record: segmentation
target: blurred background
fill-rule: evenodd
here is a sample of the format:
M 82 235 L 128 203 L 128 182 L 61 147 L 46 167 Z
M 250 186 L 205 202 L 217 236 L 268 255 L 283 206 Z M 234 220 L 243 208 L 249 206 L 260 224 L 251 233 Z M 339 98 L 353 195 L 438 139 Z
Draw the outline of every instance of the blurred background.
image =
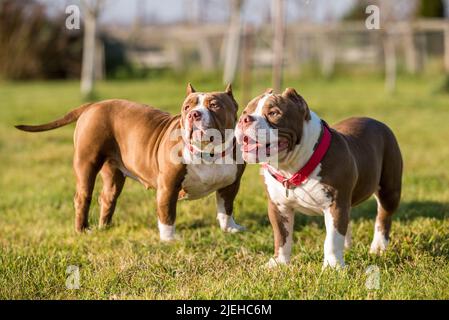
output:
M 57 79 L 81 79 L 81 93 L 86 98 L 91 98 L 95 92 L 95 80 L 140 79 L 171 76 L 176 79 L 201 74 L 209 74 L 225 83 L 232 82 L 241 89 L 241 98 L 244 103 L 250 98 L 252 85 L 260 74 L 271 76 L 272 86 L 279 91 L 285 72 L 298 78 L 313 74 L 328 79 L 342 74 L 367 73 L 384 76 L 386 91 L 395 91 L 397 74 L 414 75 L 429 72 L 435 72 L 442 75 L 449 73 L 449 1 L 439 0 L 358 1 L 354 0 L 182 0 L 131 0 L 127 1 L 107 0 L 0 0 L 0 79 L 13 80 Z M 367 12 L 367 6 L 374 4 L 380 9 L 379 29 L 367 29 L 366 20 L 372 12 Z M 79 28 L 66 28 L 66 20 L 72 19 L 71 12 L 67 7 L 74 5 L 80 10 Z
M 434 0 L 146 0 L 59 0 L 0 0 L 0 251 L 0 298 L 39 299 L 195 298 L 322 299 L 449 299 L 449 172 L 446 165 L 449 158 L 449 28 L 448 1 Z M 232 82 L 234 95 L 242 110 L 246 103 L 269 87 L 279 90 L 293 86 L 306 100 L 311 109 L 331 124 L 350 116 L 369 116 L 384 122 L 392 129 L 398 139 L 404 159 L 403 194 L 400 208 L 395 217 L 390 254 L 381 258 L 367 258 L 367 251 L 373 231 L 376 202 L 373 198 L 351 211 L 354 246 L 347 254 L 349 274 L 325 282 L 321 272 L 322 248 L 325 234 L 323 219 L 297 215 L 295 221 L 294 268 L 275 276 L 257 271 L 272 253 L 272 233 L 266 212 L 266 199 L 258 165 L 247 165 L 234 207 L 237 222 L 248 228 L 248 232 L 236 235 L 224 235 L 216 225 L 215 196 L 177 204 L 177 231 L 185 241 L 169 248 L 160 243 L 157 228 L 155 193 L 132 181 L 127 182 L 119 201 L 113 228 L 78 238 L 73 231 L 73 199 L 75 184 L 72 166 L 74 124 L 53 131 L 31 134 L 14 129 L 14 125 L 44 123 L 58 118 L 84 101 L 121 98 L 151 105 L 174 114 L 180 112 L 188 81 L 199 91 L 224 90 L 226 83 Z M 382 266 L 382 288 L 375 293 L 365 289 L 366 267 L 373 264 Z M 64 284 L 67 265 L 82 265 L 82 290 L 66 290 Z M 91 226 L 97 225 L 100 208 L 96 198 L 102 186 L 98 178 L 90 215 Z

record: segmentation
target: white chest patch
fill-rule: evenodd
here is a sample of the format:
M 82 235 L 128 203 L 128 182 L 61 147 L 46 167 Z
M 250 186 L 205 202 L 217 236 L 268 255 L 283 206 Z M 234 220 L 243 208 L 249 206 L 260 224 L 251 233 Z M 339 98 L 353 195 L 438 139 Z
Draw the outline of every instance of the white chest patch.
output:
M 236 180 L 237 172 L 237 164 L 187 164 L 187 173 L 182 184 L 182 188 L 186 193 L 185 199 L 193 200 L 201 198 L 207 195 L 231 184 Z
M 278 207 L 282 211 L 287 208 L 295 209 L 306 215 L 322 215 L 324 210 L 330 207 L 332 202 L 332 197 L 328 194 L 324 185 L 320 183 L 321 178 L 319 174 L 321 170 L 321 163 L 312 173 L 308 179 L 301 185 L 293 189 L 289 189 L 287 196 L 284 186 L 271 175 L 268 170 L 264 170 L 264 176 L 268 191 L 271 199 Z

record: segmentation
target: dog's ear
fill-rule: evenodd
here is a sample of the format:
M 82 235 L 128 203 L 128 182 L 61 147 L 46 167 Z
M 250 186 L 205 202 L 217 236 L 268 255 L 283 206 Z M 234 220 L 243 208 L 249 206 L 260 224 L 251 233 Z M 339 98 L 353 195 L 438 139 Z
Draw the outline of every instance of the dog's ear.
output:
M 234 98 L 232 90 L 232 85 L 229 83 L 226 87 L 225 91 L 224 91 L 229 97 L 230 99 L 231 97 L 232 102 L 234 105 L 235 106 L 235 110 L 238 110 L 238 104 Z
M 267 94 L 272 94 L 274 92 L 273 88 L 267 88 L 264 93 Z
M 232 97 L 233 97 L 232 86 L 230 82 L 226 87 L 225 92 L 227 94 Z
M 293 88 L 286 88 L 282 94 L 283 97 L 291 100 L 303 108 L 304 108 L 304 119 L 308 121 L 311 119 L 310 111 L 307 103 L 303 97 L 297 93 L 295 89 Z
M 196 92 L 196 91 L 191 84 L 192 83 L 188 83 L 186 91 L 186 94 L 187 96 L 191 94 L 192 93 Z

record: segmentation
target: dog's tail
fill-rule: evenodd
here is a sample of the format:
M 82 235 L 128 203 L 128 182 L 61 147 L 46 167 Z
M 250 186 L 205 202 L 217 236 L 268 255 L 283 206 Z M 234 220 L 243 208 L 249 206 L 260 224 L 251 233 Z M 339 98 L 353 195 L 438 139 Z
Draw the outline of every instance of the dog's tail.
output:
M 76 121 L 87 108 L 93 104 L 91 103 L 87 103 L 73 110 L 68 113 L 63 117 L 52 122 L 40 125 L 16 125 L 15 127 L 20 130 L 30 132 L 38 132 L 50 130 L 58 128 L 66 125 Z

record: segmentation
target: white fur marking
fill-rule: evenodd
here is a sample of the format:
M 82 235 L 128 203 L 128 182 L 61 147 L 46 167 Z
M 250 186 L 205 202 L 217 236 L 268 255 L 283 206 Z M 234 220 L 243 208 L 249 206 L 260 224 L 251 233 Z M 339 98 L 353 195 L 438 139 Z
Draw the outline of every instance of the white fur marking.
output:
M 207 195 L 215 191 L 231 184 L 235 181 L 237 174 L 237 164 L 217 164 L 213 163 L 209 164 L 205 163 L 203 164 L 187 164 L 187 173 L 182 184 L 182 188 L 186 191 L 188 199 L 198 199 Z M 185 156 L 190 156 L 185 152 L 184 152 Z
M 216 193 L 217 215 L 217 219 L 219 222 L 220 227 L 224 232 L 235 233 L 245 230 L 246 229 L 242 226 L 236 224 L 232 216 L 226 214 L 225 205 L 224 199 L 221 197 L 219 193 Z
M 327 193 L 325 187 L 320 181 L 321 164 L 319 164 L 303 184 L 289 191 L 289 195 L 287 198 L 284 186 L 271 176 L 267 170 L 264 171 L 265 182 L 269 193 L 272 200 L 276 203 L 296 208 L 303 213 L 309 215 L 322 215 L 324 210 L 328 208 L 331 204 L 331 198 Z M 321 120 L 315 113 L 311 112 L 311 120 L 304 122 L 301 142 L 289 153 L 285 156 L 279 164 L 277 169 L 284 176 L 288 178 L 297 172 L 310 158 L 313 153 L 313 149 L 319 138 L 321 131 Z
M 158 225 L 160 236 L 160 240 L 163 241 L 171 241 L 175 240 L 175 225 L 168 225 L 164 224 L 158 220 Z
M 287 220 L 284 224 L 284 227 L 287 231 L 287 236 L 283 245 L 278 248 L 278 253 L 276 257 L 270 259 L 266 265 L 269 268 L 273 268 L 279 265 L 289 264 L 291 256 L 292 245 L 293 241 L 294 212 L 289 208 L 282 206 L 278 206 L 279 211 L 280 211 L 282 216 L 287 218 Z
M 382 229 L 377 221 L 375 223 L 373 240 L 370 247 L 370 253 L 375 254 L 379 254 L 383 253 L 386 249 L 388 244 L 388 241 L 382 231 L 381 232 Z M 377 195 L 375 194 L 374 196 L 377 202 L 377 206 L 380 207 L 381 205 Z
M 324 259 L 323 268 L 329 267 L 336 268 L 344 267 L 344 258 L 343 253 L 344 247 L 345 237 L 338 232 L 334 225 L 334 220 L 332 215 L 329 209 L 324 211 L 326 230 L 326 237 L 324 245 Z
M 265 103 L 269 97 L 273 95 L 274 94 L 265 94 L 258 102 L 257 106 L 255 110 L 251 115 L 254 116 L 263 116 L 262 111 L 265 104 Z
M 388 244 L 388 241 L 381 230 L 380 227 L 376 221 L 375 226 L 375 228 L 373 240 L 370 247 L 370 253 L 375 254 L 379 254 L 383 253 L 386 249 Z
M 198 97 L 198 104 L 191 110 L 196 110 L 201 112 L 202 116 L 201 121 L 201 125 L 204 127 L 208 128 L 210 125 L 211 120 L 210 111 L 205 107 L 204 103 L 206 95 L 204 94 L 199 94 Z

